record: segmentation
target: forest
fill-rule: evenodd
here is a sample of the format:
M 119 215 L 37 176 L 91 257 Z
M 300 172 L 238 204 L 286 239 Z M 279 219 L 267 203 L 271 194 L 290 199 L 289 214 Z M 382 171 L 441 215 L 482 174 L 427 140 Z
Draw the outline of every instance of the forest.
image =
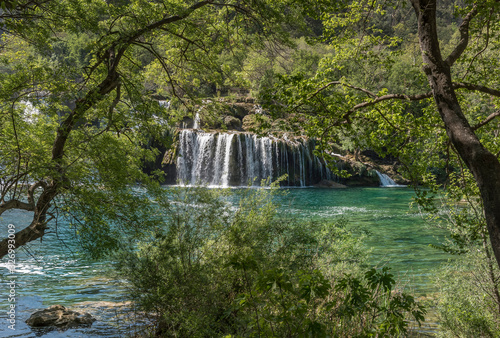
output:
M 441 0 L 198 0 L 0 0 L 0 252 L 2 272 L 1 331 L 5 336 L 55 333 L 70 336 L 245 337 L 377 337 L 390 336 L 493 337 L 500 336 L 500 197 L 499 88 L 500 5 L 498 1 Z M 119 281 L 112 297 L 97 294 L 91 301 L 130 300 L 121 308 L 135 316 L 111 331 L 98 333 L 102 325 L 50 324 L 48 329 L 27 319 L 32 312 L 51 305 L 58 284 L 41 291 L 46 297 L 28 306 L 21 299 L 46 283 L 63 278 L 77 291 L 85 284 Z M 413 235 L 440 263 L 406 276 L 401 272 L 413 245 Z M 405 234 L 388 241 L 378 228 L 382 208 L 393 209 L 382 221 L 405 216 Z M 384 242 L 389 262 L 376 261 L 368 243 Z M 87 279 L 73 279 L 61 262 L 81 262 L 79 270 Z M 433 297 L 424 297 L 411 280 L 422 273 Z M 396 179 L 390 191 L 377 187 L 386 174 Z M 297 213 L 305 204 L 316 216 Z M 27 262 L 40 267 L 28 273 Z M 422 239 L 436 233 L 437 239 Z

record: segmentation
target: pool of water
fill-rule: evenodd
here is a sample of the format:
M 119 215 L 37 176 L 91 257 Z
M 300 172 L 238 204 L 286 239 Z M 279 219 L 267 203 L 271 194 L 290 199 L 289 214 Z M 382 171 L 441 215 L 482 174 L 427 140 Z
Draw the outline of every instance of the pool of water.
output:
M 389 265 L 394 273 L 398 275 L 400 280 L 407 282 L 418 296 L 423 296 L 435 292 L 431 277 L 437 267 L 451 258 L 448 254 L 431 247 L 430 244 L 439 244 L 445 234 L 442 230 L 428 225 L 418 209 L 410 208 L 410 204 L 414 195 L 413 189 L 407 188 L 354 188 L 341 190 L 321 189 L 299 189 L 289 190 L 288 195 L 282 198 L 283 211 L 301 217 L 334 219 L 340 217 L 346 218 L 350 225 L 355 225 L 368 234 L 364 242 L 366 246 L 372 248 L 370 263 L 379 266 L 385 264 Z
M 59 232 L 52 231 L 39 241 L 17 251 L 16 258 L 16 270 L 13 275 L 8 271 L 5 258 L 0 265 L 0 337 L 121 337 L 138 329 L 130 326 L 129 316 L 133 316 L 132 305 L 126 301 L 126 287 L 125 282 L 113 276 L 109 261 L 93 261 L 80 252 L 73 232 L 62 222 L 58 226 Z M 436 292 L 432 284 L 432 275 L 441 263 L 448 260 L 449 256 L 429 246 L 438 243 L 444 234 L 439 230 L 427 227 L 420 214 L 410 212 L 409 205 L 413 194 L 410 188 L 354 188 L 337 190 L 323 189 L 289 189 L 286 196 L 276 196 L 277 201 L 281 204 L 279 212 L 295 217 L 335 219 L 339 217 L 345 217 L 351 225 L 359 226 L 369 234 L 365 241 L 367 249 L 372 248 L 371 263 L 379 266 L 387 263 L 398 278 L 404 282 L 419 296 L 431 295 Z M 75 309 L 81 309 L 96 315 L 97 321 L 89 328 L 72 329 L 62 332 L 34 332 L 24 322 L 34 310 L 60 304 Z M 0 221 L 0 233 L 5 236 L 8 224 L 14 224 L 18 231 L 29 222 L 30 213 L 16 211 L 4 213 Z M 16 282 L 16 331 L 9 330 L 7 320 L 9 283 L 13 278 Z M 431 321 L 428 331 L 432 332 L 434 326 Z

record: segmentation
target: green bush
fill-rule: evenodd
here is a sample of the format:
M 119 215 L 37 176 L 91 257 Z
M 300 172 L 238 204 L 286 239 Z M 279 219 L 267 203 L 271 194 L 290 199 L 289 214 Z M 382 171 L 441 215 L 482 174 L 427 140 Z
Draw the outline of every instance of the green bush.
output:
M 479 246 L 456 259 L 456 261 L 442 271 L 438 279 L 438 284 L 440 292 L 437 309 L 441 325 L 440 337 L 500 337 L 500 296 L 498 292 L 498 286 L 500 273 L 494 259 L 486 254 L 484 247 Z
M 343 220 L 333 223 L 297 220 L 278 217 L 267 190 L 247 189 L 238 196 L 227 196 L 225 192 L 201 188 L 180 188 L 172 191 L 167 216 L 169 227 L 153 234 L 135 250 L 122 254 L 119 269 L 130 282 L 132 295 L 140 306 L 155 317 L 155 335 L 184 337 L 257 336 L 275 337 L 368 336 L 379 333 L 395 335 L 406 333 L 408 313 L 418 321 L 423 320 L 423 312 L 411 297 L 395 289 L 395 282 L 387 268 L 380 270 L 371 269 L 363 273 L 365 257 L 360 245 L 361 238 L 355 238 L 348 230 Z M 228 198 L 239 198 L 239 205 L 236 209 L 227 202 Z

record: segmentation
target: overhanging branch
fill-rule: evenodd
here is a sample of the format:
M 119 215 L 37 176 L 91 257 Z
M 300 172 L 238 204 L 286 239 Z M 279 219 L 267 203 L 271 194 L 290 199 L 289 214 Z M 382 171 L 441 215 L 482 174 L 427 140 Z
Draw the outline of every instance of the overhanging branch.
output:
M 28 203 L 20 201 L 15 199 L 11 199 L 11 200 L 5 202 L 1 204 L 0 205 L 0 215 L 1 215 L 6 211 L 12 209 L 17 209 L 29 211 L 34 211 L 35 207 L 35 205 L 31 203 Z
M 471 21 L 477 13 L 477 4 L 474 4 L 471 11 L 466 15 L 464 19 L 459 28 L 460 36 L 460 40 L 455 48 L 446 59 L 445 62 L 451 67 L 455 62 L 462 54 L 465 50 L 468 44 L 469 40 L 469 25 Z
M 471 128 L 474 130 L 474 131 L 482 127 L 490 122 L 497 117 L 500 116 L 500 110 L 497 110 L 497 111 L 489 115 L 487 118 L 476 125 Z
M 342 124 L 349 123 L 350 116 L 356 111 L 376 105 L 381 102 L 391 100 L 416 101 L 431 98 L 433 95 L 432 91 L 420 94 L 413 95 L 397 94 L 388 94 L 377 97 L 375 94 L 368 90 L 358 87 L 343 83 L 339 81 L 332 81 L 323 86 L 310 95 L 306 101 L 294 107 L 292 111 L 297 109 L 326 89 L 334 85 L 342 85 L 349 88 L 363 92 L 370 96 L 372 99 L 357 104 L 343 114 L 341 118 L 333 122 L 328 128 Z M 452 84 L 454 89 L 465 89 L 485 93 L 493 96 L 500 97 L 500 90 L 481 85 L 459 82 L 457 82 Z M 500 111 L 497 111 L 489 116 L 483 121 L 473 127 L 474 131 L 485 125 L 500 115 Z
M 428 92 L 421 94 L 414 95 L 396 94 L 389 94 L 378 97 L 370 101 L 363 102 L 356 105 L 351 109 L 353 112 L 360 109 L 371 106 L 375 105 L 383 101 L 392 100 L 416 101 L 418 101 L 432 97 L 432 92 Z
M 17 248 L 26 244 L 27 243 L 42 237 L 44 234 L 47 227 L 46 222 L 40 222 L 35 218 L 30 225 L 15 234 L 15 240 L 14 247 Z M 9 251 L 9 238 L 4 238 L 0 243 L 0 257 L 7 255 Z
M 355 86 L 339 81 L 331 81 L 315 91 L 305 100 L 291 109 L 292 112 L 299 108 L 328 88 L 337 85 L 341 85 L 348 88 L 363 92 L 373 99 L 359 103 L 354 106 L 343 115 L 343 120 L 348 119 L 355 111 L 372 106 L 384 101 L 391 100 L 418 101 L 425 99 L 431 98 L 433 95 L 432 91 L 420 94 L 413 95 L 399 94 L 389 94 L 378 96 L 374 93 L 364 88 Z M 496 97 L 500 97 L 500 90 L 476 84 L 460 82 L 453 82 L 453 89 L 467 89 L 467 90 L 480 92 L 491 95 Z M 334 124 L 337 125 L 343 122 L 339 121 Z M 485 124 L 489 122 L 488 120 Z
M 500 90 L 499 90 L 481 85 L 474 84 L 461 82 L 454 82 L 453 84 L 453 88 L 456 89 L 467 89 L 472 91 L 476 91 L 491 95 L 496 97 L 500 97 Z
M 313 93 L 305 100 L 301 103 L 295 106 L 291 110 L 292 112 L 297 110 L 299 108 L 304 105 L 309 101 L 331 86 L 340 85 L 353 89 L 363 92 L 369 96 L 376 99 L 377 95 L 376 94 L 366 89 L 348 84 L 340 81 L 331 81 L 320 88 L 318 89 Z

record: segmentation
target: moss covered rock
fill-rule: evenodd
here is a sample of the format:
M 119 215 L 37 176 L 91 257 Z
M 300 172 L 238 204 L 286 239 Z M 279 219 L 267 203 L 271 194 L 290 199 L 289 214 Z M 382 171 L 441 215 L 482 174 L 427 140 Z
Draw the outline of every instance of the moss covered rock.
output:
M 242 124 L 241 120 L 233 116 L 225 116 L 224 119 L 224 124 L 228 130 L 241 130 L 242 128 Z
M 261 129 L 265 129 L 270 127 L 270 123 L 271 121 L 269 117 L 265 115 L 261 114 L 250 114 L 252 115 L 248 115 L 243 118 L 243 124 L 242 126 L 245 131 L 256 132 L 260 130 Z

